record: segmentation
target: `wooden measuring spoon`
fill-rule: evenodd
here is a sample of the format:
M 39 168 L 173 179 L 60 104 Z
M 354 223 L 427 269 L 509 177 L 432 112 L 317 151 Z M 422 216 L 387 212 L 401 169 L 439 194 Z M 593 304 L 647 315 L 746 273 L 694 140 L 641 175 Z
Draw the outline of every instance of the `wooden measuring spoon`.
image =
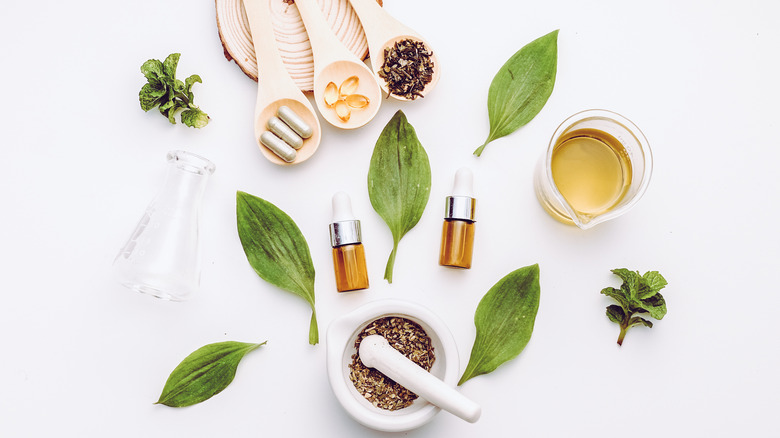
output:
M 381 100 L 381 89 L 372 71 L 340 42 L 330 28 L 316 0 L 296 0 L 295 5 L 298 9 L 308 34 L 312 49 L 314 61 L 314 96 L 317 107 L 326 121 L 339 128 L 352 129 L 365 125 L 377 114 Z M 326 103 L 325 96 L 326 89 L 331 82 L 338 88 L 349 79 L 357 76 L 359 86 L 349 94 L 365 96 L 368 100 L 367 105 L 362 108 L 350 108 L 348 119 L 340 118 L 335 108 Z
M 321 128 L 317 117 L 311 104 L 290 77 L 277 50 L 271 17 L 270 0 L 243 0 L 244 6 L 250 26 L 258 67 L 258 88 L 255 112 L 254 134 L 260 150 L 269 161 L 281 165 L 298 164 L 310 158 L 318 148 L 321 138 Z M 295 160 L 288 162 L 282 159 L 260 142 L 260 137 L 267 129 L 266 125 L 269 119 L 274 116 L 280 106 L 286 106 L 291 109 L 312 128 L 312 136 L 303 140 L 303 145 L 297 150 Z
M 438 82 L 440 74 L 440 65 L 436 53 L 425 39 L 414 31 L 401 23 L 394 18 L 374 0 L 349 0 L 360 20 L 368 41 L 369 53 L 372 69 L 377 75 L 378 81 L 384 92 L 396 99 L 404 101 L 411 100 L 404 97 L 389 93 L 386 81 L 378 76 L 384 61 L 384 52 L 386 47 L 391 47 L 398 41 L 409 39 L 422 42 L 432 54 L 431 59 L 433 63 L 433 75 L 431 80 L 420 93 L 423 97 L 430 92 Z

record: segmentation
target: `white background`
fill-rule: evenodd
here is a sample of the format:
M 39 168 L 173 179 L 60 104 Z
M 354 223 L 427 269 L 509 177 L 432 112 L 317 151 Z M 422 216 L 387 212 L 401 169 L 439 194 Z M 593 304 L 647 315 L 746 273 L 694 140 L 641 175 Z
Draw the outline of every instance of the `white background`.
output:
M 534 437 L 610 436 L 769 436 L 779 432 L 774 417 L 780 407 L 777 271 L 780 264 L 778 159 L 780 5 L 771 1 L 663 1 L 436 2 L 386 0 L 387 11 L 425 36 L 439 53 L 442 77 L 433 94 L 410 105 L 387 100 L 371 124 L 349 133 L 323 125 L 323 141 L 317 154 L 302 166 L 278 167 L 266 161 L 254 143 L 252 129 L 256 85 L 222 55 L 212 1 L 45 1 L 4 3 L 0 42 L 2 56 L 0 258 L 2 285 L 0 315 L 0 435 L 9 437 L 270 436 L 388 436 L 357 425 L 338 405 L 326 381 L 324 335 L 329 322 L 364 303 L 393 296 L 428 306 L 452 328 L 464 369 L 475 334 L 473 315 L 478 301 L 495 282 L 514 269 L 539 262 L 541 270 L 541 302 L 532 339 L 518 358 L 461 386 L 462 392 L 482 405 L 483 417 L 473 426 L 445 413 L 407 437 L 521 436 Z M 532 190 L 532 170 L 557 125 L 569 115 L 589 107 L 619 111 L 641 127 L 654 149 L 655 171 L 648 192 L 632 212 L 586 232 L 555 222 L 539 207 Z M 170 303 L 124 289 L 110 278 L 111 262 L 163 180 L 166 152 L 180 148 L 209 157 L 218 167 L 205 193 L 201 227 L 203 264 L 201 290 L 190 302 Z M 365 185 L 370 155 L 381 130 L 397 109 L 403 109 L 429 155 L 433 178 L 430 201 L 420 222 L 401 242 L 392 286 L 381 278 L 392 243 L 389 230 L 371 207 Z M 235 190 L 243 190 L 273 202 L 295 219 L 308 241 L 314 262 L 321 344 L 306 344 L 310 312 L 307 303 L 260 280 L 246 262 L 235 227 Z M 470 154 L 488 136 L 486 93 L 495 72 L 522 45 L 560 28 L 558 72 L 554 93 L 539 115 L 519 131 L 488 146 L 480 159 Z M 205 344 L 227 340 L 269 343 L 245 358 L 233 383 L 221 394 L 197 406 L 178 410 L 154 404 L 170 371 L 190 352 Z M 161 58 L 180 51 L 179 75 L 199 74 L 205 83 L 195 85 L 196 101 L 213 119 L 202 131 L 170 124 L 156 112 L 141 112 L 136 94 L 145 81 L 138 69 L 147 58 Z M 651 329 L 633 327 L 621 349 L 615 344 L 619 328 L 603 314 L 610 301 L 598 291 L 620 283 L 609 269 L 659 270 L 667 279 L 668 315 Z M 467 272 L 437 266 L 443 202 L 456 169 L 465 165 L 474 170 L 479 212 L 473 268 Z M 336 294 L 327 231 L 332 193 L 347 190 L 363 226 L 371 288 L 360 293 Z

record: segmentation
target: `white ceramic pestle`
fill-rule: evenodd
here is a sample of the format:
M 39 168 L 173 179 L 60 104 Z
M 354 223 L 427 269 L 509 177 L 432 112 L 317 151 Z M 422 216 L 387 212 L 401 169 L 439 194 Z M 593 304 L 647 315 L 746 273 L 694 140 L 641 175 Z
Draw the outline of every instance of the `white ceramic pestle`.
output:
M 379 335 L 369 335 L 362 340 L 359 347 L 359 357 L 365 366 L 376 369 L 385 375 L 432 404 L 457 416 L 471 423 L 477 422 L 481 414 L 481 407 L 450 386 L 443 382 L 393 348 L 385 338 Z

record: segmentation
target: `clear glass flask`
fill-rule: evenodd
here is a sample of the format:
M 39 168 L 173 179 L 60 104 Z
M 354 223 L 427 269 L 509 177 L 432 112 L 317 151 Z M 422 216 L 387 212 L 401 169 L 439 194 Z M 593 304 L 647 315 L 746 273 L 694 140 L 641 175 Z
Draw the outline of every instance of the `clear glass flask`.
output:
M 199 287 L 200 274 L 198 241 L 200 206 L 209 177 L 215 170 L 214 164 L 202 157 L 185 151 L 178 150 L 167 153 L 168 170 L 163 186 L 150 204 L 127 242 L 122 248 L 113 263 L 114 274 L 121 283 L 129 288 L 167 300 L 180 301 L 188 299 Z

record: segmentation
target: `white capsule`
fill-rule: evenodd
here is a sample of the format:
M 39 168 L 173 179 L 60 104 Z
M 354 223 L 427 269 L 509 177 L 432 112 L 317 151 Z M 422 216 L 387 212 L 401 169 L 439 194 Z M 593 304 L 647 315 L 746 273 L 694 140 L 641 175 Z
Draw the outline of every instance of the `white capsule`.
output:
M 296 159 L 297 154 L 295 150 L 287 143 L 269 131 L 264 131 L 260 138 L 261 143 L 283 160 L 287 162 L 291 162 Z
M 269 118 L 266 125 L 268 129 L 295 149 L 300 149 L 303 144 L 303 140 L 301 137 L 279 118 L 274 116 Z
M 277 111 L 277 116 L 281 119 L 302 138 L 305 139 L 311 137 L 313 133 L 312 129 L 300 116 L 287 106 L 280 106 Z

